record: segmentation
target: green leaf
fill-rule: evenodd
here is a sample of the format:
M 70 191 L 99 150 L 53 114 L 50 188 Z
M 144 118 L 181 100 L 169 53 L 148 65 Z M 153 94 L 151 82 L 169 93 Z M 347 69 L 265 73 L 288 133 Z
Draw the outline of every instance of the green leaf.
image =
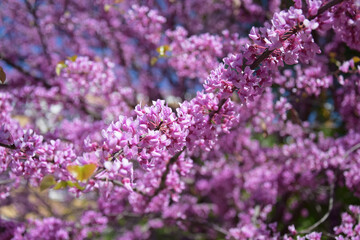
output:
M 89 164 L 87 164 L 82 166 L 76 165 L 71 165 L 67 166 L 67 170 L 69 171 L 71 175 L 79 181 L 86 181 L 90 178 L 97 168 L 97 165 L 93 163 Z
M 42 191 L 47 189 L 51 187 L 56 184 L 56 182 L 54 176 L 50 175 L 46 175 L 42 180 L 40 184 L 40 190 Z
M 80 190 L 84 190 L 86 188 L 81 186 L 80 186 L 78 182 L 67 181 L 66 184 L 67 182 L 67 186 L 71 187 L 75 187 Z
M 58 190 L 64 188 L 66 188 L 68 185 L 66 181 L 61 181 L 57 183 L 53 188 L 54 190 Z
M 58 182 L 53 188 L 55 190 L 64 189 L 62 188 L 71 187 L 75 187 L 80 190 L 84 190 L 86 188 L 81 186 L 80 185 L 78 182 L 68 181 L 60 181 L 62 182 Z
M 55 70 L 57 75 L 59 76 L 61 72 L 61 70 L 67 67 L 67 66 L 64 61 L 59 62 L 56 66 L 56 70 Z
M 68 57 L 68 61 L 69 60 L 73 62 L 75 62 L 77 58 L 77 55 L 73 55 L 75 56 Z
M 158 57 L 152 57 L 150 61 L 151 66 L 154 66 L 156 63 L 158 59 L 156 58 Z

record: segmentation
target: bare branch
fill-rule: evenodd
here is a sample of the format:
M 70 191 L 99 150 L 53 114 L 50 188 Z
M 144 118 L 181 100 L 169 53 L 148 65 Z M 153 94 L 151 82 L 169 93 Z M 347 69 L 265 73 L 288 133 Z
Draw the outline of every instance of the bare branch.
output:
M 15 181 L 12 179 L 3 179 L 5 180 L 0 180 L 0 185 L 6 185 Z
M 42 45 L 44 54 L 49 64 L 51 64 L 51 58 L 48 51 L 48 47 L 46 41 L 45 42 L 45 37 L 42 31 L 41 30 L 39 23 L 39 19 L 37 15 L 37 6 L 32 7 L 30 2 L 27 0 L 25 0 L 26 6 L 33 17 L 34 19 L 34 24 L 35 26 L 40 39 L 41 45 Z
M 311 226 L 306 229 L 302 231 L 299 231 L 300 234 L 307 234 L 314 230 L 317 227 L 321 224 L 326 221 L 326 220 L 329 216 L 333 208 L 334 196 L 334 186 L 333 182 L 330 186 L 330 192 L 329 205 L 328 210 L 324 216 L 319 220 Z
M 347 151 L 346 152 L 343 157 L 345 159 L 353 152 L 360 148 L 360 143 L 359 143 L 355 145 Z

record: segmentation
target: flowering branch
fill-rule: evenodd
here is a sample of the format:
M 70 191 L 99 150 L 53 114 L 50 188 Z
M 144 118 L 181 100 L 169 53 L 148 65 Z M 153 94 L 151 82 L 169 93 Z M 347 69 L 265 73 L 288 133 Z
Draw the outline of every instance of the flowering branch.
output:
M 255 70 L 258 66 L 259 67 L 262 62 L 269 57 L 272 53 L 278 49 L 279 49 L 279 47 L 271 49 L 268 46 L 263 53 L 257 57 L 254 61 L 249 67 L 251 70 Z M 280 41 L 283 42 L 287 40 L 292 36 L 304 29 L 304 22 L 300 22 L 295 25 L 295 26 L 283 33 L 281 37 L 280 36 Z M 345 0 L 332 0 L 323 6 L 319 8 L 317 14 L 313 16 L 309 17 L 309 20 L 315 19 L 315 18 L 337 4 L 338 4 Z M 218 109 L 216 111 L 212 111 L 210 114 L 210 122 L 215 113 L 219 112 L 223 105 L 224 105 L 225 101 L 221 100 L 218 105 Z M 240 89 L 237 87 L 233 87 L 231 91 L 232 92 L 237 91 Z M 246 69 L 245 63 L 242 67 L 243 70 Z

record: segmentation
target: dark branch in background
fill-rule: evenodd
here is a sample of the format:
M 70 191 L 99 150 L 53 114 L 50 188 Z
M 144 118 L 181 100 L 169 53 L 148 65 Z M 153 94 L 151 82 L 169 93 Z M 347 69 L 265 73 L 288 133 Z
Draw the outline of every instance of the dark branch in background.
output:
M 330 187 L 329 205 L 328 210 L 324 216 L 319 220 L 315 223 L 306 229 L 298 232 L 301 234 L 306 234 L 311 232 L 312 231 L 321 224 L 326 221 L 326 220 L 329 216 L 333 208 L 334 196 L 334 187 L 335 189 L 333 182 Z
M 59 217 L 59 213 L 58 215 L 55 211 L 54 213 L 52 206 L 49 203 L 48 199 L 43 199 L 43 198 L 40 194 L 33 190 L 31 190 L 31 193 L 35 195 L 34 196 L 38 199 L 51 215 L 55 217 Z
M 0 180 L 0 185 L 6 185 L 11 183 L 15 181 L 12 179 L 3 179 L 5 180 Z
M 275 49 L 271 50 L 270 51 L 268 47 L 263 53 L 256 58 L 254 62 L 250 65 L 250 69 L 254 70 L 255 69 L 261 64 L 261 62 L 268 58 Z M 312 20 L 314 19 L 329 9 L 337 4 L 338 4 L 345 0 L 334 0 L 329 2 L 323 6 L 319 8 L 317 14 L 308 18 L 308 20 Z M 304 23 L 299 23 L 293 28 L 282 34 L 287 37 L 282 38 L 282 41 L 285 41 L 293 35 L 300 31 L 301 30 L 303 26 L 301 25 Z M 209 114 L 210 118 L 209 121 L 211 121 L 214 115 L 219 112 L 221 108 L 224 104 L 226 100 L 225 101 L 221 100 L 218 106 L 218 110 L 214 111 L 213 111 Z
M 34 7 L 32 7 L 30 2 L 27 0 L 25 0 L 26 5 L 29 11 L 33 17 L 34 19 L 34 24 L 35 26 L 40 39 L 41 44 L 43 48 L 43 51 L 47 60 L 50 65 L 51 63 L 51 58 L 48 51 L 48 47 L 45 41 L 45 37 L 42 31 L 41 30 L 39 23 L 39 19 L 37 15 L 37 10 L 36 1 Z
M 299 114 L 296 110 L 295 108 L 291 108 L 289 112 L 292 122 L 293 122 L 302 127 L 303 127 L 302 121 L 299 116 Z
M 125 56 L 122 45 L 121 44 L 118 39 L 115 42 L 117 50 L 117 51 L 119 58 L 119 64 L 123 66 L 126 66 L 126 61 Z M 106 19 L 106 23 L 110 30 L 111 36 L 113 39 L 117 39 L 116 38 L 115 34 L 116 30 L 114 27 L 112 27 L 110 22 L 109 19 Z M 101 40 L 106 42 L 106 40 L 105 39 Z M 110 46 L 110 44 L 106 44 L 109 46 Z M 101 37 L 100 39 L 103 37 L 99 36 Z
M 360 143 L 359 143 L 355 145 L 347 151 L 346 152 L 343 157 L 344 160 L 353 152 L 359 149 L 360 147 Z
M 3 61 L 10 66 L 26 76 L 31 78 L 37 82 L 39 82 L 43 84 L 45 88 L 49 89 L 52 87 L 45 79 L 35 76 L 26 70 L 18 64 L 14 62 L 8 58 L 4 56 L 2 56 L 1 59 Z
M 184 223 L 184 224 L 189 223 L 196 225 L 200 225 L 201 227 L 205 227 L 210 228 L 225 236 L 226 236 L 230 233 L 224 228 L 223 228 L 216 224 L 211 222 L 198 219 L 193 218 L 189 218 L 185 219 L 178 218 L 177 221 L 180 221 Z

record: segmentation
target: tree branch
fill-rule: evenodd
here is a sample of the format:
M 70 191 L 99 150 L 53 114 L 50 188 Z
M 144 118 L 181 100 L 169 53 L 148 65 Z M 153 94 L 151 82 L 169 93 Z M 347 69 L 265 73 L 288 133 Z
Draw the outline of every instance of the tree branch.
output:
M 41 30 L 39 23 L 39 19 L 36 12 L 37 10 L 37 6 L 32 7 L 30 2 L 27 0 L 25 0 L 26 5 L 29 11 L 33 17 L 34 19 L 34 24 L 35 26 L 40 39 L 41 45 L 42 45 L 44 54 L 49 64 L 51 64 L 51 58 L 48 51 L 48 47 L 45 41 L 45 37 L 42 31 Z
M 166 168 L 163 174 L 162 175 L 160 183 L 159 188 L 157 188 L 153 195 L 152 195 L 150 199 L 151 199 L 159 194 L 159 192 L 165 188 L 166 186 L 166 178 L 170 170 L 170 166 L 175 163 L 178 158 L 186 148 L 185 146 L 184 148 L 173 156 L 169 161 L 166 166 Z
M 326 220 L 329 216 L 333 208 L 334 196 L 334 184 L 333 182 L 330 186 L 330 192 L 329 205 L 328 210 L 324 216 L 319 220 L 311 226 L 304 230 L 298 232 L 301 234 L 307 234 L 314 230 L 317 227 L 321 224 L 326 221 Z
M 6 185 L 15 181 L 12 179 L 3 179 L 5 180 L 0 180 L 0 185 Z
M 327 3 L 323 6 L 319 8 L 317 14 L 308 18 L 309 20 L 313 20 L 314 19 L 332 7 L 344 1 L 345 0 L 334 0 L 332 1 L 331 1 Z
M 346 152 L 343 157 L 343 159 L 345 159 L 353 152 L 360 148 L 360 143 L 359 143 L 355 145 L 347 151 Z
M 13 144 L 9 145 L 1 143 L 0 142 L 0 147 L 4 147 L 10 149 L 14 149 L 12 150 L 16 149 L 16 146 Z
M 10 66 L 26 76 L 31 78 L 37 82 L 39 82 L 43 84 L 45 88 L 49 89 L 52 87 L 45 79 L 35 76 L 29 72 L 19 65 L 14 62 L 8 58 L 4 56 L 2 56 L 1 59 L 3 61 Z

